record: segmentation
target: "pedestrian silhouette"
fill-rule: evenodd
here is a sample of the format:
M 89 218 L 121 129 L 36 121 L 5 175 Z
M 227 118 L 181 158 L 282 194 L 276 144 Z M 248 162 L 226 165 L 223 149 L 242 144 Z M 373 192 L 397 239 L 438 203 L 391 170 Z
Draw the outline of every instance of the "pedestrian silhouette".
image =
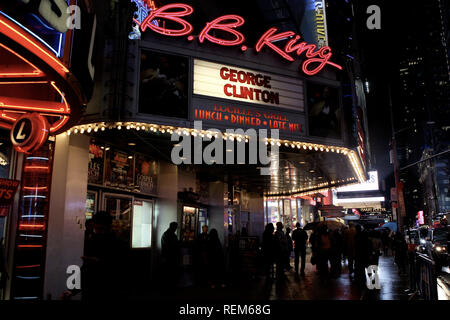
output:
M 268 223 L 265 227 L 262 238 L 262 252 L 264 264 L 264 270 L 265 274 L 269 277 L 272 268 L 275 261 L 275 246 L 274 227 L 272 223 Z
M 83 263 L 82 268 L 82 299 L 86 300 L 109 299 L 113 298 L 117 299 L 120 294 L 124 294 L 125 287 L 125 281 L 124 268 L 123 264 L 126 259 L 126 245 L 120 241 L 111 229 L 112 217 L 105 211 L 100 211 L 92 217 L 93 229 L 92 236 L 86 240 L 84 256 L 82 256 Z
M 178 226 L 178 222 L 171 222 L 168 229 L 163 233 L 161 240 L 161 252 L 163 272 L 166 285 L 166 289 L 174 288 L 178 283 L 180 271 L 180 243 L 176 235 L 176 233 Z
M 208 243 L 209 241 L 208 226 L 203 224 L 202 228 L 202 232 L 197 238 L 195 242 L 195 257 L 196 273 L 197 283 L 202 286 L 207 284 L 208 280 L 208 271 L 209 267 L 208 254 Z
M 291 229 L 290 228 L 286 228 L 286 240 L 287 244 L 286 261 L 286 269 L 291 271 L 292 267 L 290 264 L 290 260 L 293 249 L 293 242 L 290 233 L 291 233 Z
M 344 229 L 343 238 L 343 253 L 346 258 L 347 258 L 348 264 L 348 268 L 350 276 L 354 274 L 355 262 L 355 237 L 357 232 L 355 227 L 353 223 L 351 221 L 349 224 L 349 228 L 345 230 Z
M 299 269 L 299 259 L 301 256 L 301 275 L 305 275 L 306 251 L 306 245 L 308 238 L 306 231 L 304 231 L 301 227 L 300 223 L 296 223 L 296 228 L 292 233 L 292 239 L 294 242 L 294 265 L 296 273 L 298 273 Z
M 207 241 L 207 249 L 208 271 L 208 282 L 212 289 L 218 286 L 225 287 L 225 261 L 222 244 L 221 245 L 217 230 L 213 228 L 209 233 L 209 237 Z
M 276 243 L 276 248 L 275 255 L 277 279 L 280 280 L 285 277 L 284 276 L 284 272 L 286 257 L 285 259 L 288 249 L 288 245 L 285 233 L 283 231 L 283 225 L 281 222 L 277 222 L 276 227 L 275 237 Z

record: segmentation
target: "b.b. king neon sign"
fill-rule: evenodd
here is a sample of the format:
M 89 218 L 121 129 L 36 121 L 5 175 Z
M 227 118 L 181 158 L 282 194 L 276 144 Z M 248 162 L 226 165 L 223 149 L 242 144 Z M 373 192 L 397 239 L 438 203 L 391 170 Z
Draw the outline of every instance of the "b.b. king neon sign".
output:
M 333 52 L 329 46 L 325 46 L 318 49 L 315 44 L 309 44 L 304 41 L 300 41 L 301 36 L 292 31 L 278 32 L 278 28 L 272 27 L 265 32 L 258 40 L 255 47 L 256 52 L 260 52 L 266 47 L 288 61 L 294 61 L 295 56 L 299 57 L 304 54 L 304 58 L 302 62 L 301 69 L 305 74 L 311 76 L 317 74 L 327 65 L 343 70 L 341 66 L 330 61 Z M 145 19 L 140 23 L 140 27 L 143 32 L 149 29 L 157 33 L 168 36 L 179 37 L 187 36 L 188 41 L 192 41 L 196 38 L 192 35 L 194 28 L 189 22 L 182 18 L 190 15 L 195 11 L 189 4 L 179 4 L 169 4 L 154 10 L 150 10 Z M 236 15 L 227 15 L 216 18 L 212 21 L 207 23 L 198 36 L 198 41 L 203 44 L 205 40 L 223 46 L 240 46 L 243 52 L 249 48 L 244 44 L 245 36 L 236 29 L 240 27 L 246 22 L 243 17 Z M 179 29 L 172 29 L 166 28 L 164 23 L 155 24 L 154 20 L 168 20 L 179 25 Z M 231 39 L 224 39 L 211 34 L 215 30 L 219 30 L 223 33 L 229 34 Z M 277 46 L 275 43 L 285 39 L 289 41 L 283 46 Z

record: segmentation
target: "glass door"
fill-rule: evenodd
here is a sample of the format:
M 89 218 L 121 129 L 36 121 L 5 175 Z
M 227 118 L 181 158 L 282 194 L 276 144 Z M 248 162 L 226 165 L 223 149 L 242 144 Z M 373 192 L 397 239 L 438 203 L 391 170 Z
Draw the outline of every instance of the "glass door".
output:
M 153 215 L 153 207 L 154 209 L 153 201 L 145 200 L 135 199 L 133 205 L 132 228 L 132 240 L 131 242 L 132 248 L 151 248 L 152 242 Z
M 133 197 L 115 194 L 111 194 L 105 193 L 103 196 L 103 206 L 104 210 L 110 214 L 113 218 L 112 229 L 115 233 L 117 237 L 130 244 L 130 231 L 131 217 Z

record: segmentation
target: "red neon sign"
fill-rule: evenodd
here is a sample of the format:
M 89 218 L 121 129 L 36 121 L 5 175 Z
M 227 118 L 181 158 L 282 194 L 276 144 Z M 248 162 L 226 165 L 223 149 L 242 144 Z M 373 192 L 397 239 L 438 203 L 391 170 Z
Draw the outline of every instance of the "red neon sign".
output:
M 304 58 L 300 69 L 307 75 L 317 75 L 327 64 L 342 71 L 342 66 L 330 61 L 332 54 L 331 48 L 327 46 L 317 49 L 317 45 L 305 43 L 305 41 L 298 43 L 301 37 L 292 31 L 288 31 L 277 33 L 278 29 L 274 27 L 266 31 L 257 42 L 255 49 L 256 52 L 261 52 L 264 47 L 266 47 L 285 59 L 292 62 L 296 59 L 290 54 L 294 53 L 298 57 L 304 53 Z M 185 35 L 190 42 L 194 39 L 193 33 L 193 26 L 188 22 L 181 18 L 192 14 L 194 10 L 190 5 L 178 3 L 166 5 L 156 10 L 150 10 L 148 16 L 144 19 L 140 25 L 142 32 L 148 28 L 159 34 L 178 37 Z M 247 46 L 242 44 L 246 41 L 244 35 L 236 29 L 245 23 L 245 19 L 237 15 L 226 15 L 217 18 L 207 24 L 199 34 L 198 39 L 200 43 L 204 43 L 205 39 L 213 43 L 224 46 L 236 46 L 241 45 L 242 52 L 247 51 Z M 170 29 L 165 27 L 165 21 L 156 25 L 151 23 L 155 20 L 168 20 L 179 24 L 181 28 L 177 29 Z M 219 38 L 210 34 L 211 30 L 219 30 L 232 36 L 234 39 L 230 40 Z M 274 43 L 283 40 L 289 40 L 283 48 L 279 47 Z
M 235 15 L 227 15 L 217 18 L 211 22 L 207 23 L 206 27 L 202 30 L 199 36 L 199 42 L 203 43 L 205 38 L 214 43 L 225 46 L 234 46 L 239 45 L 245 41 L 244 35 L 238 31 L 233 29 L 243 25 L 245 21 L 242 17 Z M 209 31 L 214 29 L 221 30 L 229 33 L 235 36 L 235 40 L 228 40 L 220 39 L 216 37 L 209 34 Z M 223 23 L 224 21 L 228 21 L 231 20 L 233 21 L 228 23 Z

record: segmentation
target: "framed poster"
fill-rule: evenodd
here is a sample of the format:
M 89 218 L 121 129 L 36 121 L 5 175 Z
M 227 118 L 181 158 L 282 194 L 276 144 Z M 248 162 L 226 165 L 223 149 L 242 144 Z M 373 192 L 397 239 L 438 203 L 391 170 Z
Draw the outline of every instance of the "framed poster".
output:
M 133 170 L 134 158 L 133 156 L 121 151 L 112 148 L 106 152 L 105 181 L 105 185 L 115 187 L 132 189 L 134 186 L 134 174 Z
M 157 182 L 158 168 L 158 162 L 147 157 L 143 155 L 137 154 L 135 157 L 135 189 L 136 191 L 148 194 L 157 194 Z
M 183 206 L 183 212 L 181 224 L 181 241 L 185 242 L 192 241 L 195 239 L 196 235 L 195 233 L 197 229 L 197 208 L 187 206 Z
M 88 178 L 88 183 L 92 184 L 96 184 L 103 185 L 103 179 L 104 157 L 104 151 L 101 146 L 95 144 L 95 140 L 91 139 L 91 142 L 89 148 L 89 155 Z

